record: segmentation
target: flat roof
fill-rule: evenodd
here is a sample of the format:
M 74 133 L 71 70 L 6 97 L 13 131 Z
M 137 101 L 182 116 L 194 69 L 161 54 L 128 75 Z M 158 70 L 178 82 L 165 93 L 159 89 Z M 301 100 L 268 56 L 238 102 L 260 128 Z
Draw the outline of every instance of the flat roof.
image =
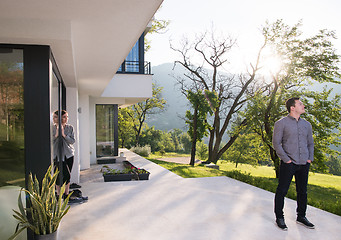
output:
M 103 0 L 99 1 L 87 0 L 62 0 L 58 1 L 52 0 L 1 0 L 0 5 L 0 43 L 50 45 L 64 81 L 67 87 L 76 87 L 82 92 L 94 96 L 100 96 L 135 43 L 143 32 L 163 0 L 131 0 L 127 1 L 117 0 Z

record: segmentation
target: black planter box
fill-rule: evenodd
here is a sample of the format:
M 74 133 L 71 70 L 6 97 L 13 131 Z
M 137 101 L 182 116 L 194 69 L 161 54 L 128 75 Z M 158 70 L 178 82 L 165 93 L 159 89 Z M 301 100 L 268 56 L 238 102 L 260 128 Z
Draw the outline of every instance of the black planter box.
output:
M 143 173 L 139 173 L 136 171 L 134 171 L 134 179 L 137 180 L 149 180 L 149 175 L 151 174 L 147 171 L 143 169 L 142 170 L 146 171 Z
M 149 180 L 149 177 L 150 173 L 148 172 L 149 173 L 144 173 L 138 174 L 138 180 Z
M 129 173 L 127 174 L 103 174 L 104 180 L 104 182 L 117 181 L 131 181 L 133 177 L 133 174 Z

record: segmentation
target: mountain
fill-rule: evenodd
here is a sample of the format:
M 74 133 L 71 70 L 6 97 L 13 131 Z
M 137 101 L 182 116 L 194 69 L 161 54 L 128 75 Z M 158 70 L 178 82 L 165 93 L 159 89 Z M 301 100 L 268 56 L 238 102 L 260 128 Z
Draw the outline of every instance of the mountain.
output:
M 174 76 L 180 76 L 184 74 L 185 70 L 178 66 L 173 69 L 173 63 L 164 63 L 166 64 L 159 65 L 152 68 L 153 78 L 153 82 L 159 87 L 163 87 L 162 96 L 167 102 L 166 110 L 162 113 L 149 116 L 146 122 L 149 126 L 155 126 L 156 129 L 164 130 L 168 131 L 176 128 L 187 132 L 187 129 L 184 118 L 186 110 L 189 109 L 188 105 L 188 101 L 184 95 L 181 92 Z

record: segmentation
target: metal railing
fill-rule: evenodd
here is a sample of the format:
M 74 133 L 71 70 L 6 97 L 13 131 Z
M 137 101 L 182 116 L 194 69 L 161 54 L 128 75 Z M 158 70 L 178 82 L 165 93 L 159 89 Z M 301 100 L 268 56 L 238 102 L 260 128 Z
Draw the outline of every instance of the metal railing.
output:
M 124 61 L 118 70 L 117 73 L 129 73 L 146 74 L 151 74 L 151 66 L 150 62 L 131 61 Z

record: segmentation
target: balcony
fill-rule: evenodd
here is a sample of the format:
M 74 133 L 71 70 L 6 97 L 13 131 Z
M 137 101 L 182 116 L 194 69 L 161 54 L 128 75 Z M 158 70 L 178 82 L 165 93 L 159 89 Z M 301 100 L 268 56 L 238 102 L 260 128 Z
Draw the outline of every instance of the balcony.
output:
M 124 74 L 151 74 L 151 66 L 150 62 L 143 61 L 145 62 L 137 61 L 124 61 L 118 70 L 117 73 Z

